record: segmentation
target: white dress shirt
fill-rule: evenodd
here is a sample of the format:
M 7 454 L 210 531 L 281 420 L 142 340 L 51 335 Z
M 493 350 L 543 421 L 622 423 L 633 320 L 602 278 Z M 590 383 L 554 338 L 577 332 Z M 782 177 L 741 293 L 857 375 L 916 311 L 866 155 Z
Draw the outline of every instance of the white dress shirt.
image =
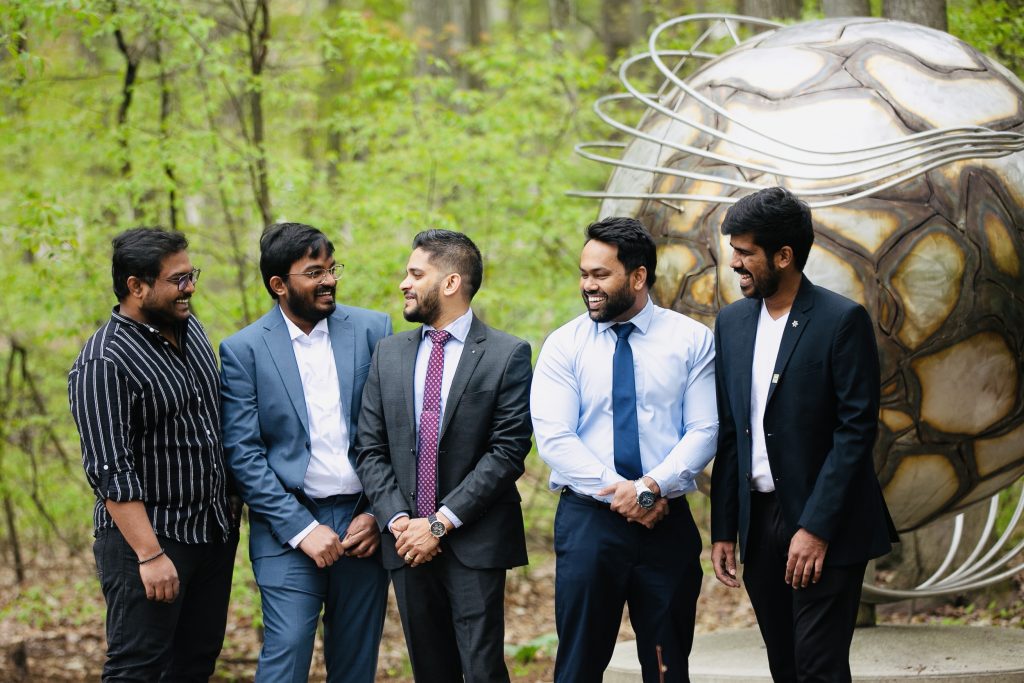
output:
M 442 329 L 450 333 L 451 337 L 444 347 L 444 358 L 440 402 L 440 414 L 439 429 L 443 423 L 448 394 L 465 345 L 473 319 L 473 313 L 471 307 L 467 312 Z M 421 329 L 421 339 L 415 363 L 414 386 L 414 400 L 417 435 L 423 403 L 424 391 L 430 356 L 433 343 L 426 332 L 437 329 L 429 325 L 424 325 Z M 442 505 L 438 510 L 457 528 L 463 524 L 456 514 L 446 506 Z M 389 521 L 389 525 L 399 518 L 406 515 L 401 513 L 396 515 Z
M 641 460 L 644 473 L 656 481 L 664 497 L 674 498 L 696 489 L 694 480 L 715 454 L 718 425 L 714 371 L 714 342 L 712 332 L 705 326 L 677 312 L 648 303 L 631 321 L 636 327 L 628 339 L 633 353 Z M 614 470 L 612 392 L 613 356 L 617 337 L 611 322 L 595 323 L 585 313 L 553 332 L 544 344 L 535 369 L 531 393 L 531 410 L 539 455 L 551 468 L 550 488 L 557 489 L 566 486 L 579 493 L 597 498 L 598 490 L 626 480 Z
M 751 400 L 750 405 L 752 448 L 751 484 L 754 489 L 761 492 L 770 492 L 775 490 L 774 483 L 768 457 L 763 423 L 770 386 L 775 380 L 774 371 L 781 342 L 789 316 L 788 313 L 777 320 L 773 320 L 763 301 L 762 303 L 755 340 L 751 376 Z
M 304 394 L 309 430 L 311 455 L 303 481 L 303 490 L 309 498 L 324 498 L 341 494 L 359 494 L 363 489 L 349 459 L 350 436 L 348 432 L 348 422 L 342 401 L 338 376 L 329 331 L 327 319 L 320 319 L 308 336 L 288 318 L 284 316 L 298 368 Z M 315 521 L 290 540 L 289 543 L 294 549 L 319 523 Z

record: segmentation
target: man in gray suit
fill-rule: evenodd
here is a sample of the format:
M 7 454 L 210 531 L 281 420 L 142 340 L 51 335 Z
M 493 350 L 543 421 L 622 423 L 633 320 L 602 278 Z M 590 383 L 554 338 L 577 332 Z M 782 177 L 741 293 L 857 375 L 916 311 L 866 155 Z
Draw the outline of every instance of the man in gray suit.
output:
M 520 498 L 515 482 L 522 474 L 532 435 L 529 407 L 532 356 L 528 343 L 484 325 L 469 306 L 481 283 L 483 270 L 480 252 L 467 235 L 445 230 L 429 230 L 416 235 L 401 290 L 405 296 L 404 317 L 423 326 L 382 340 L 377 347 L 364 390 L 357 443 L 356 468 L 382 532 L 382 557 L 393 581 L 415 679 L 420 683 L 489 682 L 510 680 L 503 660 L 505 570 L 527 562 Z
M 293 222 L 271 225 L 262 236 L 260 266 L 265 286 L 277 305 L 260 319 L 221 344 L 223 427 L 227 463 L 250 510 L 250 556 L 261 595 L 265 635 L 256 675 L 257 682 L 307 682 L 317 622 L 323 610 L 325 657 L 329 682 L 373 683 L 385 611 L 387 576 L 380 562 L 379 534 L 361 493 L 362 488 L 351 462 L 361 394 L 376 341 L 391 333 L 390 317 L 382 313 L 335 304 L 335 290 L 343 265 L 336 263 L 333 244 L 317 229 Z

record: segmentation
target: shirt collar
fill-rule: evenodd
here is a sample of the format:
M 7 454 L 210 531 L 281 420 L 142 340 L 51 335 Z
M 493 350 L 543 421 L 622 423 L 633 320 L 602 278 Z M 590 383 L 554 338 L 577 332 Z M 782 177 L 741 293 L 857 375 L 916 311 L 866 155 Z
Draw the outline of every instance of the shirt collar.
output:
M 466 313 L 453 321 L 444 329 L 450 333 L 452 337 L 459 341 L 460 343 L 464 343 L 469 333 L 473 318 L 473 312 L 470 307 Z M 437 329 L 429 325 L 424 325 L 421 329 L 421 340 L 425 337 L 428 331 Z
M 120 312 L 120 304 L 113 306 L 112 313 L 112 319 L 120 323 L 126 324 L 138 329 L 147 331 L 152 334 L 162 338 L 161 332 L 157 329 L 146 323 L 139 321 Z M 179 337 L 187 331 L 188 324 L 186 320 L 185 324 L 181 324 L 176 327 L 176 332 Z M 192 316 L 187 319 L 191 320 Z
M 654 311 L 654 305 L 649 296 L 645 305 L 634 317 L 627 321 L 620 322 L 630 322 L 634 324 L 638 333 L 645 334 L 653 319 Z M 598 335 L 603 333 L 614 325 L 620 323 L 615 321 L 604 322 L 596 323 Z
M 323 334 L 329 334 L 328 323 L 326 317 L 318 321 L 308 336 L 289 319 L 289 317 L 282 312 L 282 317 L 284 318 L 289 334 L 290 339 L 293 341 L 308 342 L 315 336 Z

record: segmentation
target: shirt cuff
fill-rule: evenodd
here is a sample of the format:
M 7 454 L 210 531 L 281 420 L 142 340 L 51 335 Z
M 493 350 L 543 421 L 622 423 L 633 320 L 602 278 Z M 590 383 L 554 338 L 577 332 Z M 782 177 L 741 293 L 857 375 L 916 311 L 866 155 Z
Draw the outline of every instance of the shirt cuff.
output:
M 461 520 L 445 505 L 438 510 L 447 517 L 452 523 L 454 528 L 458 528 L 462 526 Z
M 391 528 L 392 524 L 397 520 L 403 517 L 409 517 L 409 514 L 405 512 L 399 512 L 394 515 L 389 521 L 387 525 L 388 530 L 393 534 L 395 534 Z
M 289 538 L 288 544 L 294 549 L 298 548 L 302 541 L 320 524 L 315 520 L 304 529 L 290 539 Z

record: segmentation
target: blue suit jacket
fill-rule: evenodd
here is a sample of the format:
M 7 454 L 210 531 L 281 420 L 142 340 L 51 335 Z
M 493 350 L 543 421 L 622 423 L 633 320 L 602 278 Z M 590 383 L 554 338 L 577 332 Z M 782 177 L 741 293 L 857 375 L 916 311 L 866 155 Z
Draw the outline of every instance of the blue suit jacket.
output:
M 278 555 L 291 549 L 286 543 L 315 519 L 299 499 L 311 453 L 308 420 L 303 388 L 282 310 L 276 306 L 262 318 L 222 342 L 220 349 L 222 381 L 222 420 L 225 457 L 239 491 L 250 510 L 250 558 Z M 383 313 L 339 305 L 327 320 L 350 437 L 350 459 L 353 455 L 361 395 L 376 342 L 391 333 L 391 319 Z
M 825 565 L 854 565 L 887 553 L 897 538 L 874 471 L 873 453 L 880 402 L 880 369 L 872 322 L 866 310 L 857 303 L 812 284 L 805 275 L 796 296 L 780 346 L 763 422 L 769 461 L 779 504 L 790 535 L 801 527 L 829 542 Z M 752 443 L 750 428 L 751 372 L 761 299 L 742 299 L 721 310 L 716 322 L 716 376 L 720 422 L 718 450 L 712 472 L 712 541 L 734 541 L 739 536 L 741 557 L 745 556 L 749 526 Z

